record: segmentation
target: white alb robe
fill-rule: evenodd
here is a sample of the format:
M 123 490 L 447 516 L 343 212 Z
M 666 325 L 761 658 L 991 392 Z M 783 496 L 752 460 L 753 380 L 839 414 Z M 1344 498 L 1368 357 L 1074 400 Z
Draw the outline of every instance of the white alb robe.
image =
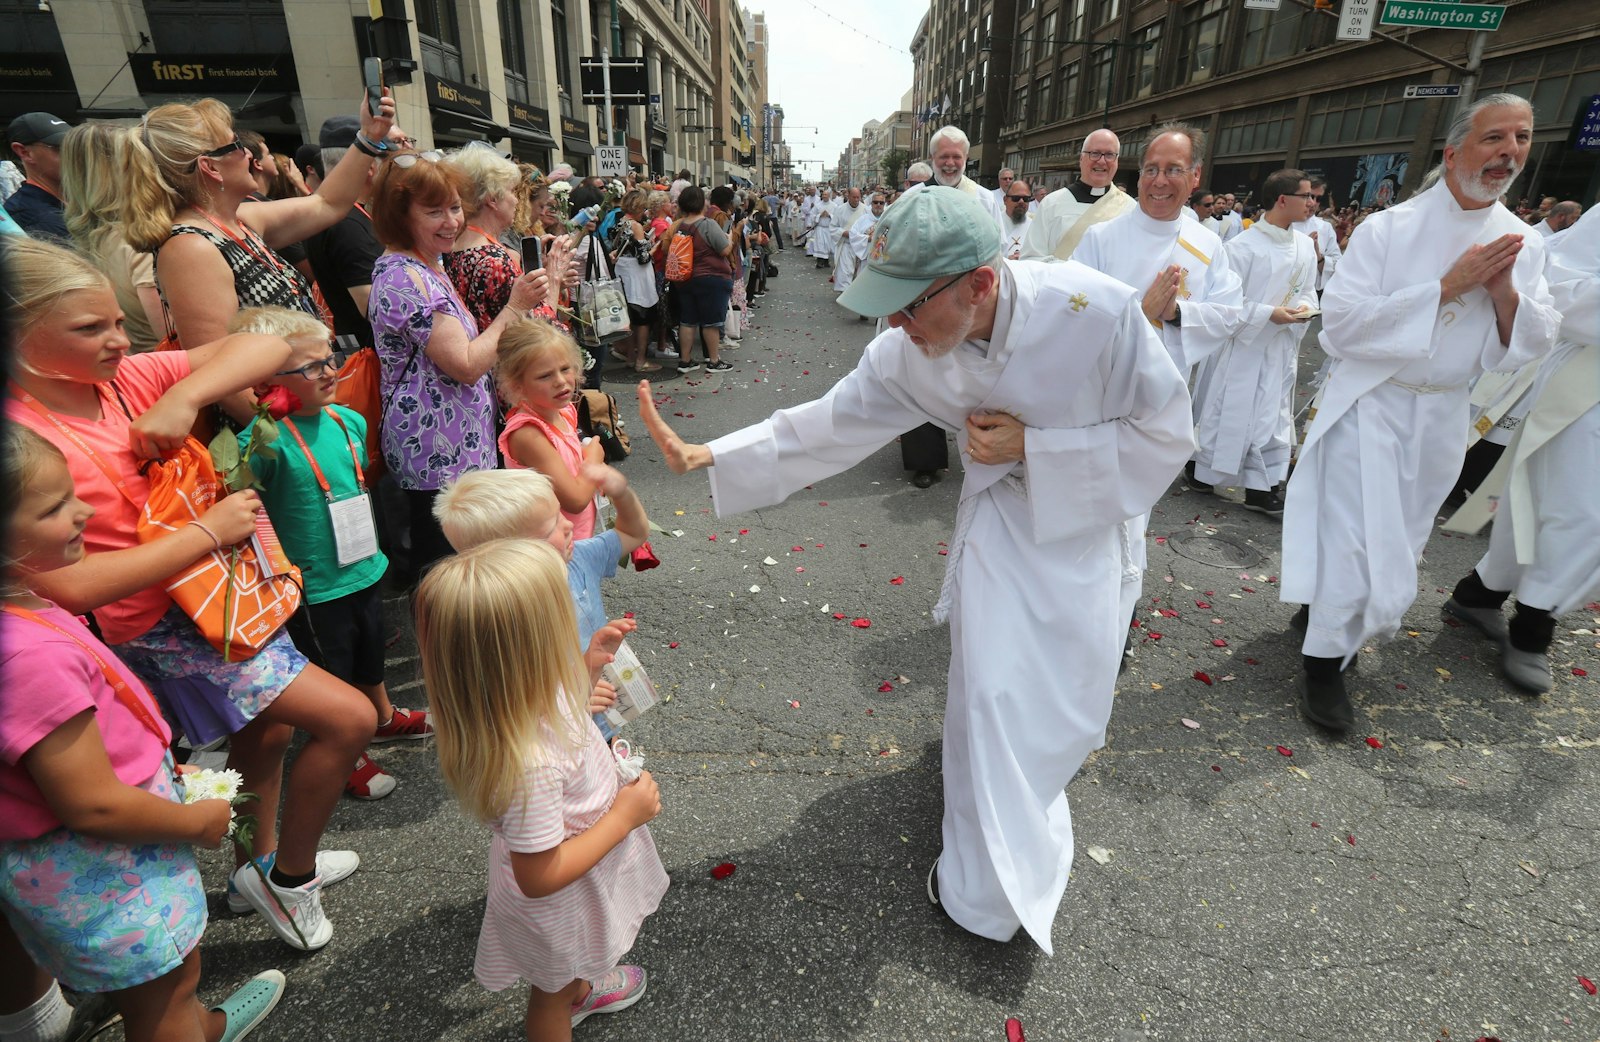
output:
M 841 245 L 853 260 L 850 269 L 849 282 L 864 263 L 871 245 L 872 233 L 881 215 L 873 213 L 870 207 L 854 223 L 849 230 L 847 243 Z
M 1513 591 L 1519 602 L 1561 616 L 1600 594 L 1600 392 L 1600 208 L 1595 208 L 1572 226 L 1578 232 L 1544 240 L 1552 252 L 1545 267 L 1554 303 L 1563 318 L 1557 346 L 1540 365 L 1528 413 L 1502 460 L 1508 473 L 1494 519 L 1489 550 L 1476 569 L 1489 589 Z
M 1100 188 L 1090 187 L 1081 180 L 1047 195 L 1039 206 L 1023 241 L 1022 259 L 1070 259 L 1074 247 L 1062 251 L 1062 243 L 1079 222 L 1092 208 L 1099 207 L 1112 219 L 1128 209 L 1137 208 L 1134 200 L 1114 184 Z
M 819 400 L 779 411 L 769 419 L 711 442 L 711 489 L 719 517 L 775 504 L 793 492 L 856 464 L 903 432 L 929 421 L 954 432 L 964 449 L 966 418 L 977 409 L 1006 411 L 1026 424 L 1025 459 L 1016 464 L 966 466 L 941 605 L 948 604 L 952 647 L 943 749 L 944 809 L 940 901 L 958 924 L 978 935 L 1006 941 L 1021 927 L 1046 951 L 1073 857 L 1070 813 L 1063 789 L 1087 755 L 1103 743 L 1126 623 L 1119 613 L 1119 525 L 1150 508 L 1193 448 L 1187 389 L 1126 287 L 1076 264 L 1002 263 L 999 302 L 991 340 L 966 342 L 940 358 L 927 358 L 900 329 L 886 330 L 867 346 L 859 366 Z
M 1006 260 L 1020 260 L 1024 241 L 1034 221 L 1033 214 L 1025 212 L 1024 221 L 1014 222 L 1008 213 L 1000 224 L 1001 252 Z
M 1302 328 L 1295 324 L 1274 324 L 1270 319 L 1276 307 L 1316 306 L 1316 254 L 1312 241 L 1305 235 L 1260 221 L 1221 248 L 1243 286 L 1242 322 L 1237 332 L 1197 377 L 1194 394 L 1197 429 L 1196 478 L 1208 484 L 1269 491 L 1287 476 L 1293 429 L 1293 393 Z
M 1315 231 L 1314 246 L 1323 263 L 1319 267 L 1315 288 L 1319 293 L 1325 289 L 1328 282 L 1333 276 L 1342 253 L 1336 232 L 1330 223 L 1318 215 L 1314 215 L 1291 225 L 1294 230 L 1310 237 Z
M 1162 322 L 1157 334 L 1187 382 L 1195 360 L 1211 357 L 1226 342 L 1241 321 L 1243 300 L 1239 282 L 1222 252 L 1219 240 L 1182 211 L 1176 220 L 1156 222 L 1136 205 L 1120 216 L 1087 229 L 1073 254 L 1073 258 L 1130 286 L 1140 299 L 1162 269 L 1177 263 L 1185 272 L 1180 291 L 1181 325 Z M 1147 565 L 1146 517 L 1140 514 L 1123 525 L 1124 619 L 1130 617 L 1141 595 L 1143 575 Z
M 870 205 L 864 202 L 851 208 L 845 200 L 840 200 L 834 211 L 833 225 L 835 241 L 833 256 L 833 290 L 837 293 L 848 287 L 854 276 L 857 259 L 849 247 L 851 230 L 862 214 L 870 212 Z
M 1470 381 L 1484 370 L 1511 371 L 1549 352 L 1560 323 L 1544 278 L 1544 242 L 1501 205 L 1463 211 L 1443 181 L 1405 202 L 1371 215 L 1358 227 L 1323 298 L 1322 347 L 1331 358 L 1320 401 L 1287 491 L 1283 528 L 1282 601 L 1311 605 L 1304 655 L 1349 660 L 1369 638 L 1391 636 L 1417 594 L 1418 564 L 1439 508 L 1458 475 L 1465 449 Z M 1439 280 L 1471 245 L 1489 243 L 1507 232 L 1524 236 L 1511 276 L 1520 298 L 1508 345 L 1499 339 L 1492 302 L 1481 288 L 1441 304 Z
M 807 256 L 825 260 L 831 259 L 834 245 L 834 203 L 830 201 L 819 201 L 808 224 L 810 232 L 807 242 Z

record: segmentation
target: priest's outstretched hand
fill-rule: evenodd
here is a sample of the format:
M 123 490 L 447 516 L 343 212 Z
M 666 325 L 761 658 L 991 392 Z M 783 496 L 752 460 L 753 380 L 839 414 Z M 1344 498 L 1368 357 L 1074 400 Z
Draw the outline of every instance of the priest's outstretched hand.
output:
M 662 451 L 664 460 L 671 471 L 679 475 L 711 466 L 714 461 L 707 445 L 687 443 L 665 423 L 655 406 L 649 380 L 641 380 L 638 386 L 638 400 L 640 417 L 651 437 Z

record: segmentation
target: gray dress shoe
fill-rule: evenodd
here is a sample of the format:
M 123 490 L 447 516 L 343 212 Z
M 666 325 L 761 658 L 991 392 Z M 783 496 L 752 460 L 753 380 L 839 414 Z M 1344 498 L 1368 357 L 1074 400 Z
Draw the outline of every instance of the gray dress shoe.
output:
M 1506 646 L 1501 664 L 1505 675 L 1512 683 L 1530 693 L 1542 694 L 1551 690 L 1553 686 L 1552 674 L 1547 653 L 1520 650 L 1514 647 Z
M 1499 608 L 1475 608 L 1466 606 L 1451 597 L 1442 605 L 1441 614 L 1447 618 L 1453 618 L 1470 626 L 1490 640 L 1505 646 L 1509 641 L 1508 627 L 1504 616 Z

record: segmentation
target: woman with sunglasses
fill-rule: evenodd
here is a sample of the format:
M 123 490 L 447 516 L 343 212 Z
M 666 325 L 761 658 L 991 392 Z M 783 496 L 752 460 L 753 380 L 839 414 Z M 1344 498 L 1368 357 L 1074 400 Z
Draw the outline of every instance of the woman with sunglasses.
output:
M 234 132 L 228 106 L 214 99 L 164 105 L 151 110 L 131 134 L 124 162 L 123 223 L 130 246 L 156 254 L 156 279 L 167 314 L 168 333 L 186 347 L 222 338 L 230 319 L 242 307 L 273 305 L 318 313 L 307 280 L 276 252 L 340 221 L 364 190 L 372 160 L 393 123 L 394 105 L 386 90 L 377 115 L 369 113 L 364 97 L 359 109 L 363 130 L 338 164 L 329 169 L 316 193 L 286 200 L 246 201 L 258 188 L 252 167 L 256 160 Z
M 375 235 L 386 248 L 374 266 L 368 310 L 381 367 L 382 443 L 385 460 L 407 500 L 411 535 L 411 568 L 414 574 L 451 551 L 432 510 L 440 491 L 468 471 L 496 468 L 497 405 L 490 376 L 503 330 L 548 301 L 550 281 L 542 267 L 513 278 L 505 304 L 482 329 L 447 274 L 443 259 L 454 247 L 465 226 L 462 197 L 471 186 L 467 175 L 436 152 L 402 152 L 383 165 L 374 181 L 370 214 Z

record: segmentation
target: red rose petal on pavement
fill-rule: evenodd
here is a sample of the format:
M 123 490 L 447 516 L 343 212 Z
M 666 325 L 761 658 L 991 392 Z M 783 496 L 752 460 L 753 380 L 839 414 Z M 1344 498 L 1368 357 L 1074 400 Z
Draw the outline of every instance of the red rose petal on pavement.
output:
M 1210 610 L 1213 605 L 1209 602 L 1201 600 L 1196 600 L 1195 603 L 1196 607 L 1203 610 Z
M 877 690 L 882 693 L 894 691 L 893 685 L 886 681 L 879 685 Z
M 1208 598 L 1216 596 L 1215 595 L 1214 591 L 1208 591 L 1203 591 L 1203 596 Z
M 796 545 L 791 548 L 791 552 L 799 553 L 804 551 L 804 547 Z
M 1172 609 L 1158 609 L 1158 613 L 1161 617 L 1170 618 L 1176 618 L 1180 617 L 1179 612 Z
M 1293 755 L 1293 750 L 1282 745 L 1277 745 L 1276 750 L 1281 756 L 1290 757 Z
M 846 616 L 842 613 L 833 613 L 832 616 L 835 620 L 843 620 Z
M 669 649 L 675 649 L 680 646 L 680 642 L 673 641 L 668 644 Z
M 1588 674 L 1586 670 L 1581 668 L 1573 668 L 1571 671 L 1574 676 L 1582 677 L 1586 677 Z
M 937 555 L 944 556 L 948 556 L 948 550 L 941 549 L 937 551 Z
M 740 535 L 744 535 L 749 534 L 750 529 L 740 529 L 739 532 Z
M 1257 659 L 1247 657 L 1245 660 L 1246 663 L 1250 665 L 1258 665 L 1259 663 Z
M 1147 638 L 1150 640 L 1157 641 L 1162 640 L 1163 634 L 1153 631 L 1147 631 Z
M 1321 827 L 1319 822 L 1314 821 L 1310 823 L 1310 827 L 1317 829 Z
M 892 585 L 904 585 L 905 581 L 906 581 L 903 576 L 897 576 L 888 581 Z
M 1192 678 L 1201 682 L 1208 686 L 1213 686 L 1213 680 L 1206 672 L 1197 670 L 1192 674 Z
M 1227 641 L 1222 638 L 1214 638 L 1211 643 L 1215 647 L 1227 647 L 1228 645 Z
M 723 880 L 731 876 L 736 870 L 736 865 L 731 862 L 723 862 L 713 867 L 710 871 L 711 876 L 717 880 Z
M 635 616 L 635 612 L 629 611 L 624 613 L 624 618 L 633 619 Z
M 1346 839 L 1349 846 L 1356 846 L 1356 841 L 1353 835 L 1347 835 Z
M 1394 687 L 1398 690 L 1408 690 L 1407 686 L 1403 683 L 1396 683 Z
M 800 708 L 800 703 L 796 700 L 790 700 L 788 704 L 792 709 L 796 709 Z
M 1587 977 L 1579 975 L 1577 979 L 1579 983 L 1587 993 L 1592 996 L 1597 994 L 1597 985 Z
M 1008 1018 L 1005 1022 L 1006 1042 L 1025 1042 L 1025 1038 L 1022 1025 L 1019 1019 L 1015 1018 Z
M 820 549 L 824 548 L 825 544 L 819 543 L 815 544 L 815 548 Z
M 708 540 L 713 542 L 717 541 L 717 535 L 713 533 L 708 536 Z
M 860 543 L 857 547 L 863 548 L 867 548 L 868 544 L 864 543 Z
M 1167 541 L 1167 537 L 1163 536 L 1155 536 L 1155 542 L 1159 545 L 1164 545 Z
M 861 628 L 863 629 L 871 627 L 871 623 L 869 619 L 864 617 L 859 617 L 851 620 L 851 625 L 856 628 Z
M 1383 744 L 1381 740 L 1373 736 L 1369 736 L 1364 740 L 1368 746 L 1375 749 L 1383 748 Z
M 1254 593 L 1257 591 L 1252 587 L 1244 586 L 1246 587 L 1241 587 L 1241 591 L 1248 593 Z
M 798 573 L 804 573 L 805 569 L 803 566 L 797 566 L 795 570 L 797 574 Z
M 1219 765 L 1212 765 L 1211 768 L 1213 772 L 1221 773 L 1222 769 Z
M 818 505 L 825 507 L 829 505 L 827 501 L 820 501 Z
M 804 370 L 802 374 L 803 375 L 810 375 L 810 371 L 808 370 Z

